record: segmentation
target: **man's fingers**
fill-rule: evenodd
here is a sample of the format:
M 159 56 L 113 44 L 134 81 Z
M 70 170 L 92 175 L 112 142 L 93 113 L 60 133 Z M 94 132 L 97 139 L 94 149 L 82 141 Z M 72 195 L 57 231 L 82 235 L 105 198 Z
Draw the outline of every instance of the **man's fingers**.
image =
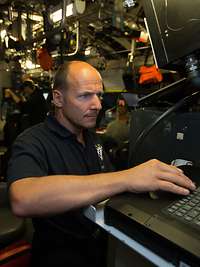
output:
M 188 195 L 190 193 L 189 189 L 187 189 L 176 184 L 168 182 L 168 181 L 161 180 L 160 183 L 160 188 L 162 188 L 162 190 L 168 191 L 174 193 L 182 195 Z
M 180 186 L 185 187 L 191 190 L 195 190 L 196 186 L 195 185 L 190 178 L 185 175 L 182 170 L 174 166 L 168 165 L 164 163 L 162 165 L 161 163 L 161 168 L 160 179 L 169 181 L 170 182 Z
M 161 174 L 160 179 L 164 181 L 167 181 L 176 185 L 187 188 L 190 190 L 195 190 L 196 188 L 195 184 L 186 176 L 184 175 L 175 175 L 174 173 L 174 175 L 170 173 L 163 173 L 165 174 Z

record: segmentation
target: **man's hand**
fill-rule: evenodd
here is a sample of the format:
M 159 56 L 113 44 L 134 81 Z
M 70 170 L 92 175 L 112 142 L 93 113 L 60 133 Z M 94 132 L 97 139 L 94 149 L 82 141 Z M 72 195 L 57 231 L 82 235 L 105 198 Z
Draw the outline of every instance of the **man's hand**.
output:
M 190 194 L 190 190 L 194 190 L 195 186 L 193 182 L 186 176 L 184 174 L 182 170 L 174 166 L 169 165 L 155 159 L 146 162 L 128 170 L 129 173 L 128 178 L 127 190 L 133 192 L 138 192 L 153 191 L 162 190 L 184 195 Z
M 11 93 L 12 93 L 11 89 L 7 88 L 6 90 L 5 88 L 4 94 L 5 98 L 10 98 L 11 97 Z

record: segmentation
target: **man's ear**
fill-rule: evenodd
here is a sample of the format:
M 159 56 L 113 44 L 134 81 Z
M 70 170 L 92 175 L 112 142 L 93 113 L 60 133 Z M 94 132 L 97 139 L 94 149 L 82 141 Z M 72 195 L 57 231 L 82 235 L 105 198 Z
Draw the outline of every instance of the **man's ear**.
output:
M 61 108 L 63 105 L 63 95 L 61 91 L 59 90 L 53 90 L 53 102 L 56 107 Z

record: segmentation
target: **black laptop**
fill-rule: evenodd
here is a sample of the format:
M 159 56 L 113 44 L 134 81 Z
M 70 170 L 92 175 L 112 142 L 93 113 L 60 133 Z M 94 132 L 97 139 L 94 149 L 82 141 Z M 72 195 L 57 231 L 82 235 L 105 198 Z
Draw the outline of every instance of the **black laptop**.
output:
M 197 186 L 197 190 L 186 197 L 178 196 L 174 194 L 165 192 L 138 194 L 128 193 L 119 195 L 109 200 L 105 209 L 105 219 L 107 224 L 114 226 L 148 247 L 166 259 L 174 263 L 175 266 L 180 266 L 180 262 L 193 266 L 200 266 L 200 189 L 198 186 L 200 183 L 200 113 L 194 112 L 174 114 L 153 126 L 153 122 L 161 117 L 162 111 L 146 109 L 132 112 L 132 117 L 130 133 L 130 167 L 139 164 L 151 158 L 157 158 L 167 163 L 178 162 L 181 167 L 188 176 L 196 182 Z M 148 132 L 144 129 L 150 129 Z

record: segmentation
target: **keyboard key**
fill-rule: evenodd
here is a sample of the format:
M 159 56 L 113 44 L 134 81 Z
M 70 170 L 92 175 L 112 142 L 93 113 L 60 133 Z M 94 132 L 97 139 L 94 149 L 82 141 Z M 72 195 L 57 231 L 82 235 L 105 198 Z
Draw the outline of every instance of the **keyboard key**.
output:
M 183 208 L 181 209 L 190 210 L 193 208 L 189 205 L 185 205 L 181 207 Z
M 197 206 L 193 209 L 199 212 L 200 214 L 200 207 L 198 206 Z
M 197 204 L 199 203 L 199 200 L 198 200 L 195 198 L 191 200 L 192 203 Z
M 186 221 L 192 221 L 193 218 L 187 215 L 185 215 L 184 218 Z
M 170 208 L 169 208 L 166 210 L 170 213 L 174 213 L 176 211 L 174 209 Z
M 185 214 L 184 213 L 180 211 L 176 211 L 175 214 L 176 215 L 181 217 Z
M 188 216 L 189 216 L 193 218 L 198 216 L 199 214 L 199 212 L 195 210 L 191 210 L 188 214 Z
M 199 226 L 200 228 L 200 221 L 194 221 L 194 224 Z
M 186 214 L 188 211 L 182 208 L 177 211 L 183 213 L 181 214 Z
M 173 208 L 171 209 L 178 210 L 176 209 L 180 208 L 175 205 L 174 205 L 170 207 Z

